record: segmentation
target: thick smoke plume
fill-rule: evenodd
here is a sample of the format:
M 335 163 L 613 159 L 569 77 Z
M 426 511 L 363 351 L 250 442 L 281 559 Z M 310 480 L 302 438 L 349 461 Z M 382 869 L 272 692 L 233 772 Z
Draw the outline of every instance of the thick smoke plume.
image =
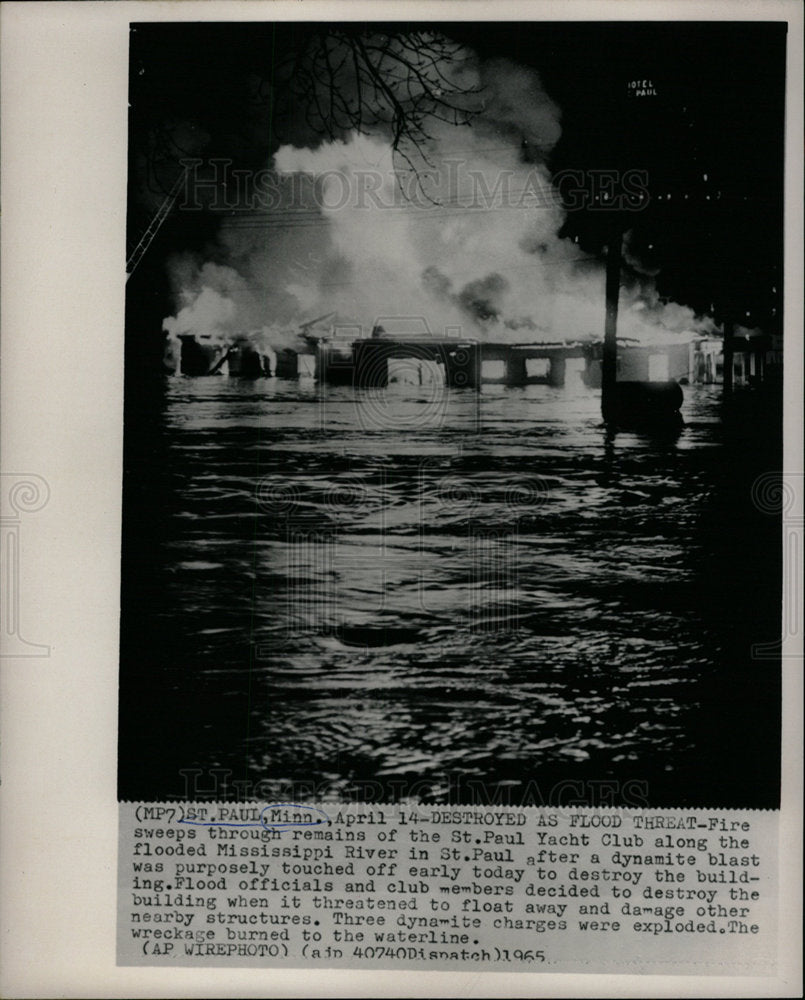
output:
M 450 70 L 474 95 L 472 127 L 434 121 L 428 132 L 426 156 L 417 175 L 394 154 L 391 141 L 379 124 L 377 134 L 351 133 L 313 147 L 281 146 L 270 164 L 274 202 L 266 211 L 241 213 L 223 222 L 213 261 L 181 256 L 171 263 L 178 313 L 164 323 L 171 336 L 189 332 L 226 339 L 247 333 L 275 348 L 295 345 L 300 323 L 320 314 L 335 313 L 335 322 L 368 334 L 379 321 L 392 334 L 395 319 L 419 317 L 434 335 L 450 328 L 483 340 L 516 343 L 602 339 L 604 312 L 603 264 L 558 235 L 565 217 L 544 161 L 561 135 L 561 114 L 534 72 L 500 59 L 483 63 L 471 57 Z M 618 334 L 644 342 L 666 342 L 712 329 L 712 323 L 683 306 L 659 301 L 651 274 L 641 274 L 621 294 Z

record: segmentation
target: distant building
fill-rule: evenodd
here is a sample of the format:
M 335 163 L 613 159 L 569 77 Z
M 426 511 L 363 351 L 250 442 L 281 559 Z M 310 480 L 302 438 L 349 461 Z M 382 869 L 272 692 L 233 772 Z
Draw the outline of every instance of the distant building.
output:
M 724 376 L 723 335 L 696 338 L 689 342 L 660 345 L 647 345 L 619 342 L 617 356 L 617 376 L 620 381 L 635 381 L 658 382 L 674 380 L 681 384 L 723 384 Z M 782 344 L 769 335 L 758 333 L 733 337 L 733 386 L 750 386 L 770 379 L 781 372 L 782 358 Z M 594 344 L 586 347 L 587 359 L 585 382 L 589 387 L 601 387 L 602 344 Z
M 694 361 L 694 342 L 679 342 L 662 345 L 645 345 L 633 343 L 619 343 L 617 354 L 617 378 L 621 381 L 660 382 L 675 381 L 681 384 L 688 384 L 693 381 Z M 591 387 L 601 387 L 601 365 L 603 345 L 599 343 L 586 347 L 587 365 L 585 376 L 585 383 Z
M 747 386 L 770 380 L 780 375 L 782 370 L 782 338 L 757 332 L 734 337 L 732 341 L 733 355 L 733 386 Z M 723 336 L 702 338 L 695 342 L 693 357 L 693 381 L 702 384 L 724 384 L 724 365 Z

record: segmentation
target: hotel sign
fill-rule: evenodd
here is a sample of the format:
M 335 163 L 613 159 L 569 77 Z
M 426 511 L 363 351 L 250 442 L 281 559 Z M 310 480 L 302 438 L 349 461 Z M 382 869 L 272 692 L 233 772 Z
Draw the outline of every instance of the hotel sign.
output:
M 637 79 L 627 82 L 627 95 L 630 97 L 648 97 L 657 96 L 657 92 L 652 79 Z

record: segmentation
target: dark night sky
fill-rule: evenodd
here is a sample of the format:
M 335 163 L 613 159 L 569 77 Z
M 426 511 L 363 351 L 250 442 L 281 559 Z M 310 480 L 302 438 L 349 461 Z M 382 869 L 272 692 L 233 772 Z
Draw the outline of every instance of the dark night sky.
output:
M 648 172 L 650 207 L 630 217 L 634 251 L 646 265 L 657 265 L 660 293 L 702 312 L 715 305 L 715 317 L 780 330 L 782 296 L 784 104 L 786 24 L 739 24 L 448 24 L 434 27 L 475 49 L 482 59 L 502 56 L 540 72 L 545 90 L 562 112 L 562 136 L 548 157 L 550 171 L 632 168 Z M 141 187 L 142 167 L 159 127 L 179 125 L 190 155 L 231 158 L 237 168 L 263 169 L 280 143 L 300 141 L 290 120 L 272 113 L 272 105 L 255 91 L 254 80 L 271 80 L 275 56 L 291 52 L 315 25 L 185 24 L 135 25 L 132 34 L 130 73 L 130 157 L 129 240 L 136 243 L 162 197 L 157 189 L 147 200 Z M 177 478 L 171 478 L 167 505 L 152 470 L 169 467 L 169 442 L 162 419 L 165 396 L 162 380 L 163 318 L 174 311 L 165 262 L 176 251 L 213 247 L 221 218 L 205 212 L 176 212 L 170 217 L 127 285 L 124 460 L 123 649 L 128 649 L 129 669 L 121 672 L 122 739 L 119 759 L 131 769 L 127 794 L 149 773 L 140 755 L 153 733 L 141 725 L 143 712 L 154 714 L 151 676 L 142 668 L 154 654 L 181 662 L 187 655 L 182 634 L 166 637 L 167 654 L 147 629 L 159 600 L 153 587 L 155 541 L 169 536 Z M 780 525 L 748 506 L 750 470 L 780 468 L 775 450 L 779 435 L 767 433 L 769 424 L 748 422 L 731 459 L 724 457 L 724 479 L 702 530 L 712 541 L 714 558 L 702 554 L 702 606 L 721 622 L 773 622 L 779 600 L 776 539 Z M 738 800 L 751 793 L 775 802 L 777 745 L 764 721 L 745 740 L 743 730 L 720 743 L 719 753 L 730 754 L 737 743 L 751 748 L 715 772 L 722 794 L 731 775 Z M 568 213 L 562 235 L 577 239 L 583 251 L 600 254 L 611 233 L 611 215 L 586 209 Z M 762 719 L 780 718 L 774 678 L 755 703 Z M 166 189 L 177 176 L 180 154 L 176 150 L 155 168 Z M 658 96 L 637 100 L 627 97 L 628 80 L 651 79 Z M 741 703 L 745 679 L 713 694 L 713 704 Z M 169 697 L 157 714 L 154 731 L 175 732 Z M 745 632 L 732 630 L 725 648 L 738 648 Z M 387 34 L 409 26 L 382 25 Z M 715 190 L 722 198 L 705 200 Z M 723 731 L 723 718 L 712 732 Z
M 629 222 L 635 231 L 633 245 L 647 266 L 659 265 L 658 291 L 703 312 L 715 306 L 717 318 L 777 329 L 782 298 L 783 152 L 786 23 L 609 23 L 452 23 L 434 27 L 473 48 L 483 59 L 502 56 L 539 71 L 548 94 L 562 110 L 562 137 L 549 158 L 550 170 L 634 168 L 648 172 L 651 205 Z M 147 148 L 146 138 L 158 122 L 193 122 L 192 136 L 206 135 L 201 157 L 231 156 L 240 167 L 261 168 L 281 142 L 293 140 L 283 120 L 255 93 L 254 78 L 271 79 L 274 57 L 291 50 L 312 27 L 304 24 L 185 24 L 136 25 L 132 33 L 130 92 L 130 161 L 134 164 Z M 166 314 L 165 256 L 173 250 L 199 246 L 214 238 L 216 221 L 202 216 L 169 220 L 129 286 L 129 323 L 150 328 Z M 600 212 L 569 212 L 563 235 L 577 237 L 584 250 L 598 252 L 606 241 L 608 221 Z M 135 243 L 153 209 L 131 184 L 128 233 Z M 658 96 L 638 100 L 627 98 L 626 82 L 633 79 L 651 79 Z M 177 168 L 168 160 L 156 171 L 167 187 Z M 408 26 L 383 25 L 388 34 Z

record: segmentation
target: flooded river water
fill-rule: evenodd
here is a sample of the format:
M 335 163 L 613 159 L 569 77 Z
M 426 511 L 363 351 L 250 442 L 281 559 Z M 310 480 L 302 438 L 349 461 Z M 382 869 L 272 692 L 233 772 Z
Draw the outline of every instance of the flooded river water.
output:
M 774 518 L 751 505 L 751 483 L 774 453 L 723 422 L 719 387 L 685 387 L 685 429 L 671 437 L 605 433 L 597 391 L 575 388 L 485 386 L 482 391 L 406 386 L 370 391 L 297 380 L 167 379 L 148 400 L 128 402 L 124 527 L 120 793 L 122 798 L 218 798 L 333 797 L 539 804 L 537 799 L 592 804 L 609 794 L 616 805 L 773 805 L 776 801 L 778 663 L 751 655 L 751 645 L 773 640 L 779 628 L 779 568 Z

